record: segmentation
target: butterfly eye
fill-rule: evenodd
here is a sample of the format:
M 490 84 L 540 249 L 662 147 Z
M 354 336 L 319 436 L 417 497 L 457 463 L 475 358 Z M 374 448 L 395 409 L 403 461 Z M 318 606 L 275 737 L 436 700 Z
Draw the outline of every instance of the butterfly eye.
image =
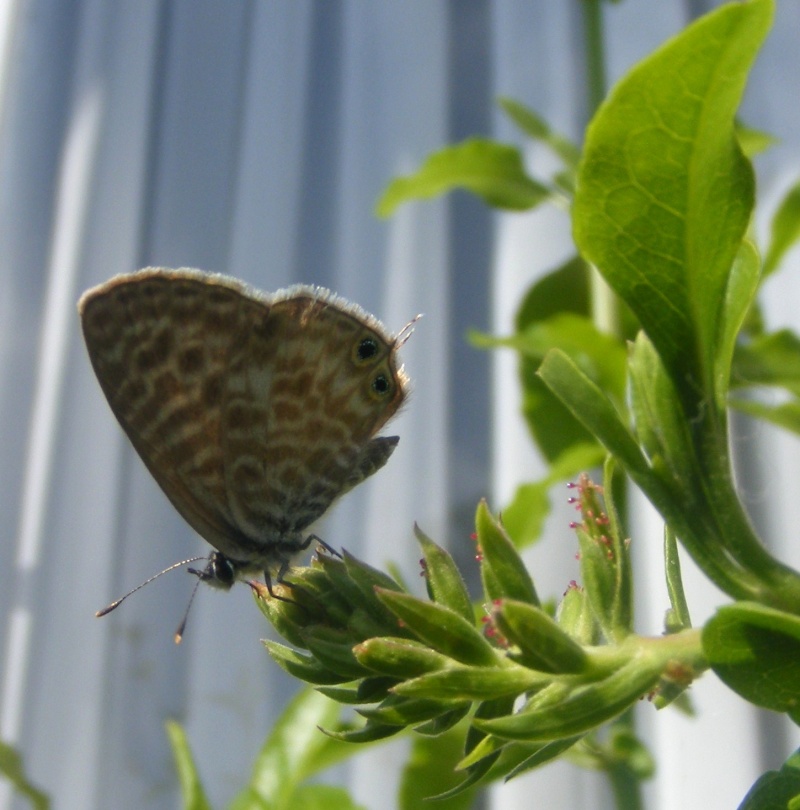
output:
M 384 398 L 391 390 L 391 383 L 385 374 L 381 373 L 374 377 L 371 384 L 371 388 L 374 395 L 378 398 Z
M 355 354 L 357 363 L 363 363 L 373 358 L 378 353 L 379 349 L 377 341 L 372 336 L 361 340 L 357 345 Z

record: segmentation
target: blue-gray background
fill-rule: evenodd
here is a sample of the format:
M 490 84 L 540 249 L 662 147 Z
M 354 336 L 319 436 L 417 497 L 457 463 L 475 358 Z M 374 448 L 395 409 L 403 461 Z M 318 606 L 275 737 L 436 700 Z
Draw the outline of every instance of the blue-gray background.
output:
M 426 314 L 403 353 L 415 394 L 391 429 L 403 438 L 388 467 L 343 501 L 321 528 L 327 542 L 357 552 L 378 566 L 392 559 L 414 580 L 417 566 L 412 521 L 470 561 L 470 516 L 481 495 L 500 509 L 518 485 L 543 471 L 519 418 L 514 357 L 479 353 L 464 342 L 467 327 L 508 332 L 519 297 L 532 280 L 570 254 L 568 218 L 555 210 L 496 217 L 466 195 L 404 207 L 388 223 L 374 219 L 372 205 L 389 178 L 412 169 L 435 147 L 474 134 L 489 134 L 524 145 L 530 167 L 546 172 L 550 158 L 523 140 L 495 108 L 499 94 L 521 99 L 566 134 L 579 139 L 586 117 L 581 0 L 8 0 L 0 5 L 0 737 L 22 749 L 32 777 L 66 810 L 176 807 L 179 802 L 162 720 L 174 716 L 184 721 L 214 807 L 222 807 L 243 783 L 257 749 L 294 687 L 257 642 L 268 630 L 245 588 L 199 594 L 182 647 L 171 642 L 192 584 L 181 572 L 163 578 L 102 622 L 92 612 L 154 572 L 206 548 L 174 512 L 123 437 L 93 377 L 79 333 L 75 302 L 85 288 L 144 265 L 191 266 L 230 273 L 269 291 L 299 281 L 328 286 L 365 307 L 396 331 L 419 311 Z M 777 766 L 797 740 L 797 731 L 745 706 L 707 676 L 693 689 L 700 715 L 696 722 L 643 705 L 641 726 L 662 767 L 646 793 L 651 809 L 734 807 L 761 769 Z M 755 68 L 742 112 L 745 121 L 778 135 L 779 145 L 759 160 L 760 232 L 780 196 L 800 174 L 800 4 L 779 0 L 776 25 Z M 754 515 L 783 558 L 799 565 L 794 509 L 800 464 L 797 441 L 746 424 L 739 429 L 742 488 Z M 607 8 L 607 46 L 611 80 L 714 3 L 673 0 L 629 0 Z M 559 763 L 487 796 L 486 807 L 610 807 L 603 780 Z M 403 742 L 377 749 L 330 774 L 370 810 L 392 806 Z M 667 600 L 660 574 L 658 520 L 637 503 L 638 628 L 658 634 Z M 542 593 L 556 596 L 577 573 L 567 507 L 561 497 L 544 543 L 528 555 Z M 797 259 L 765 290 L 769 324 L 799 327 Z M 723 600 L 688 569 L 690 601 L 699 620 Z M 0 788 L 0 808 L 22 806 Z

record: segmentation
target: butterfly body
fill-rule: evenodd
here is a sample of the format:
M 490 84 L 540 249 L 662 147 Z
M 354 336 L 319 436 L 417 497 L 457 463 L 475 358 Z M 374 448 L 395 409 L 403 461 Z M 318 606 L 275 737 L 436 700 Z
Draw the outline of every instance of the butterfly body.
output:
M 337 498 L 386 464 L 399 439 L 375 435 L 403 404 L 409 385 L 397 361 L 398 342 L 374 317 L 324 289 L 300 286 L 266 296 L 231 278 L 185 269 L 150 268 L 115 278 L 85 293 L 78 306 L 92 365 L 113 412 L 150 472 L 187 522 L 218 551 L 200 577 L 221 588 L 259 571 L 284 574 L 290 558 L 308 545 L 307 529 Z

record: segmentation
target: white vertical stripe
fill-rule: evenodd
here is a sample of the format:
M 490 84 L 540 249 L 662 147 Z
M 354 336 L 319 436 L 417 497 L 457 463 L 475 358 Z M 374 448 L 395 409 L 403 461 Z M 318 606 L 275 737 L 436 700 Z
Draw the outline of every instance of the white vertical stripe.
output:
M 93 92 L 81 99 L 66 143 L 56 216 L 56 226 L 45 301 L 37 380 L 23 492 L 23 499 L 19 529 L 17 565 L 23 572 L 32 568 L 38 563 L 42 525 L 47 509 L 47 498 L 52 479 L 52 466 L 69 331 L 75 317 L 76 279 L 85 231 L 85 218 L 95 159 L 101 107 L 99 93 Z

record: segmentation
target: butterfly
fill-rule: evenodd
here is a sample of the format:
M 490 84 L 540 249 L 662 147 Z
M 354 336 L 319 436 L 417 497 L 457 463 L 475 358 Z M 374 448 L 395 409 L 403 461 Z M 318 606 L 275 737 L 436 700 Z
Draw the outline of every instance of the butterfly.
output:
M 179 513 L 214 549 L 204 570 L 189 569 L 203 582 L 227 590 L 238 580 L 263 572 L 270 595 L 274 576 L 281 582 L 293 557 L 317 539 L 306 530 L 341 496 L 385 465 L 400 437 L 376 435 L 407 399 L 409 383 L 397 355 L 416 318 L 395 337 L 363 309 L 320 287 L 296 286 L 267 295 L 233 278 L 191 269 L 148 268 L 131 274 L 120 275 L 84 293 L 77 306 L 92 367 L 113 412 L 143 462 Z M 119 604 L 120 600 L 97 614 L 104 615 Z

